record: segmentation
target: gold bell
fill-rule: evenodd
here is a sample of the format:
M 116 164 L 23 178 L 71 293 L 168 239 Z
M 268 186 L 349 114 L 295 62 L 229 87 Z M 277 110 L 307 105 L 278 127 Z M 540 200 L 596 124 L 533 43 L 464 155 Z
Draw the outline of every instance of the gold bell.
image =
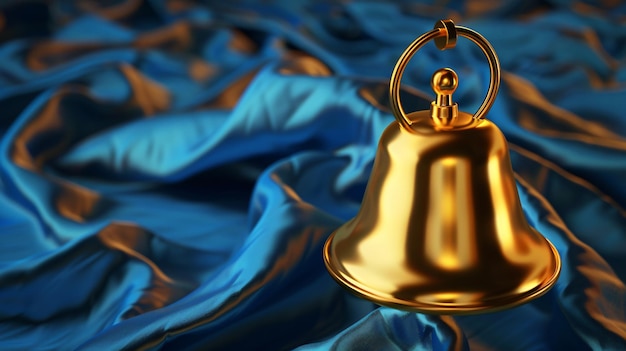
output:
M 381 305 L 423 313 L 462 314 L 492 311 L 510 307 L 527 302 L 547 292 L 557 280 L 561 265 L 558 253 L 549 241 L 528 225 L 523 214 L 515 183 L 506 140 L 496 125 L 484 118 L 496 96 L 500 80 L 500 64 L 493 48 L 484 37 L 470 29 L 454 25 L 451 20 L 444 20 L 412 43 L 401 56 L 392 75 L 390 85 L 391 105 L 397 121 L 390 124 L 381 136 L 373 169 L 359 214 L 330 235 L 324 248 L 324 261 L 333 278 L 354 293 Z M 431 85 L 437 96 L 429 111 L 421 111 L 405 114 L 399 100 L 400 79 L 409 60 L 425 43 L 433 39 L 441 50 L 455 46 L 457 34 L 468 38 L 480 47 L 487 57 L 491 70 L 491 80 L 486 99 L 475 115 L 459 111 L 451 97 L 459 81 L 452 69 L 440 69 L 433 75 Z

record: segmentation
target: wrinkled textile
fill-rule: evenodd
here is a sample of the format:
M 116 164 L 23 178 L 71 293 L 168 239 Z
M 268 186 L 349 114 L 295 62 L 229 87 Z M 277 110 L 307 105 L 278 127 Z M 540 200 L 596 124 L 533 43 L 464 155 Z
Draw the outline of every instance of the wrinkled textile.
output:
M 0 2 L 0 350 L 626 350 L 626 58 L 626 5 L 618 1 L 487 1 L 452 2 L 370 1 L 365 2 L 136 0 L 94 1 L 17 0 Z M 501 312 L 463 317 L 424 315 L 378 307 L 343 290 L 325 271 L 321 249 L 330 233 L 357 213 L 373 164 L 379 136 L 392 119 L 386 89 L 393 66 L 406 46 L 444 17 L 482 33 L 494 45 L 503 66 L 502 88 L 488 117 L 498 125 L 508 139 L 520 197 L 527 220 L 557 247 L 564 264 L 556 287 L 534 302 Z M 461 39 L 456 49 L 443 52 L 428 44 L 414 57 L 403 78 L 402 100 L 406 111 L 427 109 L 431 100 L 430 75 L 438 68 L 450 66 L 459 73 L 460 85 L 454 97 L 464 111 L 475 111 L 482 101 L 489 79 L 488 66 L 480 50 Z

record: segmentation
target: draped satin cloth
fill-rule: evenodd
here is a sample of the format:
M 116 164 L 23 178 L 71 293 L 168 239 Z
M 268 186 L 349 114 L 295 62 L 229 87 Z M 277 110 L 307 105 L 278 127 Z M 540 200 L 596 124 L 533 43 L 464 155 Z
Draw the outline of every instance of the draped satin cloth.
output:
M 198 1 L 186 0 L 74 1 L 15 0 L 0 4 L 0 350 L 21 350 L 613 350 L 626 349 L 626 42 L 626 5 L 613 1 L 444 2 L 445 6 L 405 1 L 332 2 L 302 1 Z M 330 279 L 322 260 L 322 245 L 332 231 L 356 214 L 370 173 L 380 133 L 393 119 L 388 107 L 387 86 L 392 67 L 405 46 L 444 17 L 482 33 L 494 45 L 503 65 L 503 86 L 488 117 L 499 126 L 509 140 L 522 206 L 530 224 L 556 245 L 564 264 L 557 286 L 534 302 L 502 312 L 463 317 L 423 315 L 379 307 L 351 295 Z M 459 72 L 460 86 L 454 97 L 464 111 L 473 112 L 482 101 L 489 80 L 488 66 L 482 53 L 462 38 L 455 50 L 441 52 L 429 44 L 415 56 L 404 77 L 403 102 L 406 111 L 427 109 L 433 95 L 428 84 L 433 70 L 448 66 Z

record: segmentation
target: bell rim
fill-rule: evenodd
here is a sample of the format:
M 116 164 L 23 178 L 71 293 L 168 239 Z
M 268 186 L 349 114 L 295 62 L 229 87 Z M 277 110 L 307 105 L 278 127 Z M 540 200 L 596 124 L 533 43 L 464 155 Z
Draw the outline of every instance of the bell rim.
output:
M 546 238 L 541 236 L 551 251 L 555 260 L 555 266 L 551 276 L 532 288 L 518 293 L 506 294 L 500 297 L 491 299 L 486 303 L 482 304 L 444 303 L 420 302 L 416 299 L 415 301 L 403 300 L 387 296 L 383 296 L 375 290 L 357 282 L 350 277 L 348 273 L 337 269 L 331 262 L 331 245 L 337 231 L 334 231 L 326 241 L 323 250 L 323 256 L 325 265 L 332 278 L 351 293 L 366 299 L 378 305 L 411 312 L 442 315 L 466 315 L 496 312 L 524 304 L 544 295 L 556 284 L 561 271 L 562 265 L 559 253 L 551 242 Z

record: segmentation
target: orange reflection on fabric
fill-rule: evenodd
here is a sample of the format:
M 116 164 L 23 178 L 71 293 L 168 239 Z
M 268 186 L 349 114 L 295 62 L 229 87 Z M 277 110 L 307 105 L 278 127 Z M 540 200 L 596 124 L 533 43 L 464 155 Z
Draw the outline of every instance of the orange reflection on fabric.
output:
M 234 108 L 237 103 L 245 90 L 258 72 L 257 70 L 254 70 L 249 73 L 244 75 L 229 86 L 221 91 L 219 95 L 209 102 L 198 107 L 201 109 L 206 108 Z
M 88 189 L 65 181 L 57 180 L 57 191 L 52 201 L 54 202 L 54 208 L 62 215 L 67 218 L 77 222 L 86 222 L 97 210 L 101 202 L 102 198 L 99 194 Z
M 102 17 L 114 20 L 123 18 L 131 15 L 137 11 L 143 2 L 142 0 L 131 0 L 119 1 L 112 5 L 102 6 L 100 1 L 87 0 L 77 1 L 77 6 L 84 11 L 94 13 Z
M 195 80 L 200 82 L 208 80 L 211 77 L 217 72 L 217 68 L 213 65 L 201 59 L 195 59 L 189 64 L 188 68 L 189 76 Z
M 191 29 L 189 23 L 178 22 L 167 27 L 148 32 L 137 38 L 133 44 L 133 47 L 140 49 L 161 49 L 178 51 L 176 50 L 183 50 L 189 47 L 191 43 Z
M 231 50 L 246 54 L 251 54 L 255 52 L 259 49 L 257 44 L 242 32 L 234 29 L 231 33 L 231 39 L 228 44 L 228 48 Z
M 502 76 L 508 87 L 512 97 L 528 106 L 521 106 L 516 117 L 522 127 L 537 134 L 545 136 L 576 140 L 618 149 L 626 150 L 626 144 L 620 136 L 603 125 L 592 121 L 588 121 L 573 113 L 557 106 L 548 101 L 530 82 L 514 74 L 507 73 Z M 552 118 L 548 119 L 528 110 L 528 108 L 536 108 Z
M 10 157 L 16 164 L 26 169 L 34 171 L 39 171 L 47 160 L 58 154 L 64 144 L 63 139 L 56 147 L 45 150 L 36 155 L 32 155 L 28 148 L 28 143 L 37 136 L 47 132 L 51 132 L 54 130 L 59 130 L 63 128 L 63 124 L 59 116 L 59 110 L 60 102 L 64 95 L 71 90 L 65 89 L 56 93 L 40 111 L 36 117 L 31 119 L 16 136 L 11 149 Z
M 133 91 L 132 100 L 135 100 L 136 104 L 142 109 L 146 117 L 165 110 L 170 106 L 170 93 L 159 84 L 142 75 L 130 65 L 124 64 L 120 68 L 125 75 Z
M 131 260 L 136 260 L 150 269 L 150 283 L 149 288 L 143 289 L 141 295 L 134 303 L 131 309 L 127 311 L 123 316 L 125 318 L 130 318 L 149 311 L 161 308 L 181 298 L 187 291 L 178 287 L 176 282 L 165 274 L 148 256 L 151 250 L 149 234 L 143 229 L 135 225 L 128 223 L 114 223 L 109 225 L 98 233 L 98 237 L 105 246 L 111 249 L 121 252 Z
M 67 63 L 91 53 L 109 49 L 132 47 L 143 50 L 148 49 L 156 49 L 170 51 L 181 51 L 186 49 L 192 44 L 191 31 L 191 25 L 183 22 L 178 22 L 169 26 L 145 33 L 139 36 L 132 43 L 110 44 L 97 44 L 89 42 L 67 42 L 50 40 L 36 43 L 26 52 L 26 66 L 35 71 L 40 71 L 48 69 L 58 65 Z
M 332 71 L 323 62 L 316 58 L 306 55 L 290 55 L 278 70 L 278 72 L 284 75 L 295 75 L 297 74 L 313 76 L 328 76 L 332 74 Z

